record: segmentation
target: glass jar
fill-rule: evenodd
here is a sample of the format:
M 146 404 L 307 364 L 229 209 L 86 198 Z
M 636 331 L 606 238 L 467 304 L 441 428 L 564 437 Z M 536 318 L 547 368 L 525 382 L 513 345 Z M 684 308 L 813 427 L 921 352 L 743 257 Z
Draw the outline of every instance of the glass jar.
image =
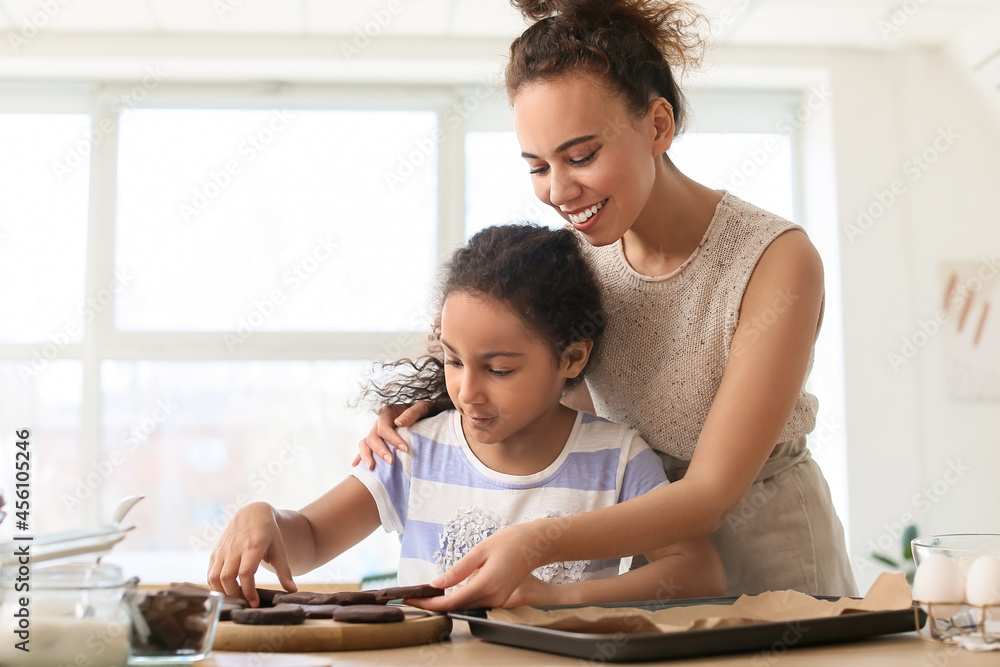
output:
M 80 562 L 45 565 L 23 565 L 5 564 L 0 576 L 0 665 L 17 665 L 21 667 L 56 667 L 66 665 L 85 665 L 89 667 L 119 667 L 127 664 L 129 652 L 130 619 L 122 597 L 131 583 L 124 580 L 120 566 L 106 563 Z

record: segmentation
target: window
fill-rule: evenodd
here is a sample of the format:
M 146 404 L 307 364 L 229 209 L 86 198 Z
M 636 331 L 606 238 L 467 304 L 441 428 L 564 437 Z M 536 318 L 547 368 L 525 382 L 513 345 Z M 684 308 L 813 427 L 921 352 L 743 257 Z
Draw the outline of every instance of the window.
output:
M 61 508 L 58 495 L 36 493 L 42 489 L 71 489 L 83 458 L 79 445 L 82 413 L 82 365 L 78 354 L 86 321 L 92 310 L 84 298 L 89 172 L 85 163 L 69 174 L 57 170 L 71 148 L 86 140 L 90 131 L 90 116 L 72 111 L 74 100 L 38 98 L 39 112 L 33 113 L 22 105 L 23 99 L 14 92 L 9 96 L 10 112 L 0 114 L 0 248 L 0 308 L 5 315 L 0 319 L 0 419 L 3 463 L 0 486 L 11 487 L 7 476 L 13 469 L 14 432 L 31 427 L 34 437 L 45 444 L 45 465 L 33 469 L 33 530 L 48 531 L 68 528 L 72 522 Z
M 77 104 L 88 113 L 54 114 L 35 95 L 25 94 L 16 113 L 0 114 L 0 181 L 9 194 L 0 200 L 0 278 L 19 287 L 2 291 L 6 312 L 21 314 L 0 323 L 3 427 L 31 430 L 35 455 L 33 528 L 41 533 L 107 521 L 118 499 L 137 492 L 147 495 L 128 517 L 139 526 L 112 555 L 136 573 L 172 579 L 202 579 L 208 552 L 238 507 L 263 499 L 283 507 L 301 507 L 343 479 L 372 416 L 351 407 L 372 361 L 417 350 L 427 329 L 439 247 L 459 241 L 441 232 L 438 211 L 438 123 L 448 98 L 431 90 L 407 97 L 306 89 L 275 96 L 243 90 L 162 89 L 149 92 L 143 105 L 121 105 L 128 88 L 97 99 L 82 91 Z M 399 542 L 381 532 L 309 578 L 350 580 L 395 569 Z M 12 461 L 11 438 L 3 439 L 3 457 Z
M 410 312 L 425 305 L 436 267 L 436 151 L 433 145 L 422 164 L 393 179 L 397 166 L 390 158 L 402 148 L 434 135 L 438 123 L 434 111 L 247 109 L 141 109 L 122 116 L 119 133 L 115 263 L 116 275 L 129 279 L 116 300 L 115 328 L 134 331 L 392 331 L 408 327 Z M 394 306 L 386 309 L 383 297 L 392 293 Z

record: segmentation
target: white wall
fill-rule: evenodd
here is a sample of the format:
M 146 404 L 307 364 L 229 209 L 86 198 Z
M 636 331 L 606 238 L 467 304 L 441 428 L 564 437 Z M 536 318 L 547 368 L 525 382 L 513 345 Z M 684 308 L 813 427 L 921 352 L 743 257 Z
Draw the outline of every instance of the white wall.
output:
M 945 391 L 944 329 L 955 324 L 954 317 L 935 333 L 930 323 L 941 307 L 944 282 L 939 265 L 944 261 L 993 259 L 1000 271 L 1000 228 L 995 201 L 1000 179 L 1000 122 L 985 94 L 974 85 L 970 72 L 943 52 L 908 49 L 891 53 L 831 51 L 719 50 L 712 63 L 723 70 L 780 71 L 792 64 L 829 71 L 840 243 L 846 369 L 846 415 L 850 501 L 850 544 L 860 587 L 864 590 L 881 569 L 866 559 L 873 548 L 897 554 L 897 537 L 905 523 L 916 522 L 922 534 L 1000 531 L 1000 405 L 996 402 L 955 402 Z M 859 221 L 859 207 L 879 213 L 879 197 L 888 204 L 881 215 Z M 912 159 L 926 152 L 933 163 L 922 169 Z M 903 353 L 903 338 L 917 345 Z M 997 327 L 995 307 L 988 325 Z M 931 336 L 920 336 L 922 321 Z

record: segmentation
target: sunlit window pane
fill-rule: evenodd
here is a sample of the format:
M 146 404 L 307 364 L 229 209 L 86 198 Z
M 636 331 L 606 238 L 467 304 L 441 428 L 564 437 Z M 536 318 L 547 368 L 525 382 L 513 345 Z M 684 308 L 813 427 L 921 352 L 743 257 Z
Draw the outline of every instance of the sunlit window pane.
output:
M 373 415 L 347 407 L 369 369 L 370 361 L 144 362 L 107 361 L 102 364 L 101 467 L 107 472 L 97 484 L 102 516 L 109 515 L 118 499 L 138 492 L 148 496 L 129 517 L 138 527 L 121 547 L 129 551 L 175 552 L 186 558 L 205 558 L 238 508 L 260 499 L 281 508 L 301 508 L 346 478 L 359 441 L 369 430 Z M 387 540 L 382 530 L 333 566 L 359 575 L 395 568 L 399 540 Z
M 83 340 L 84 276 L 87 230 L 90 141 L 90 117 L 82 114 L 0 114 L 0 314 L 0 342 L 47 342 L 61 346 Z
M 541 203 L 533 192 L 527 163 L 520 156 L 521 149 L 513 132 L 471 132 L 466 134 L 465 148 L 466 176 L 465 204 L 466 208 L 465 229 L 467 237 L 488 226 L 509 222 L 531 221 L 557 228 L 565 225 L 565 221 L 549 207 Z
M 125 330 L 203 331 L 264 330 L 404 330 L 428 301 L 436 265 L 437 175 L 436 114 L 421 111 L 157 110 L 133 110 L 122 115 L 119 145 L 116 265 L 135 278 L 133 286 L 118 297 L 115 324 Z
M 33 535 L 79 527 L 67 506 L 66 498 L 75 491 L 82 474 L 81 443 L 80 432 L 82 385 L 82 362 L 64 360 L 51 362 L 41 371 L 31 374 L 25 362 L 8 361 L 0 362 L 0 477 L 0 487 L 7 489 L 8 513 L 13 512 L 14 491 L 15 431 L 29 430 L 31 488 L 29 530 Z M 15 530 L 12 515 L 0 525 L 0 541 L 10 538 Z
M 793 157 L 791 136 L 783 134 L 698 133 L 680 135 L 674 142 L 669 152 L 670 157 L 682 172 L 696 181 L 714 189 L 723 189 L 761 208 L 789 220 L 794 220 L 793 193 Z

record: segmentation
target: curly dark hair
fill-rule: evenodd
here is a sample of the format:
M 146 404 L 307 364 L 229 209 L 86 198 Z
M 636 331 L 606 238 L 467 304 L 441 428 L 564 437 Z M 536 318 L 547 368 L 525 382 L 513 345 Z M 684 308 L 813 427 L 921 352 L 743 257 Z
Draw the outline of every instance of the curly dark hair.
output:
M 632 115 L 638 117 L 643 115 L 652 99 L 663 97 L 672 105 L 678 134 L 683 129 L 687 114 L 687 103 L 675 77 L 674 68 L 685 69 L 698 63 L 703 49 L 705 19 L 697 5 L 689 2 L 669 2 L 662 0 L 510 0 L 528 20 L 537 21 L 512 42 L 505 78 L 508 96 L 512 103 L 517 92 L 523 85 L 539 81 L 550 81 L 567 73 L 581 71 L 600 76 L 622 100 Z
M 472 236 L 464 247 L 457 250 L 443 268 L 434 329 L 430 336 L 427 353 L 418 358 L 376 364 L 360 400 L 378 409 L 388 405 L 428 401 L 434 405 L 431 413 L 454 407 L 446 389 L 440 327 L 441 309 L 448 295 L 455 292 L 465 292 L 493 298 L 519 315 L 528 329 L 548 342 L 557 360 L 569 345 L 580 340 L 591 340 L 594 348 L 586 366 L 578 376 L 567 381 L 567 388 L 581 382 L 589 367 L 604 331 L 606 320 L 596 279 L 581 250 L 580 239 L 567 228 L 555 230 L 529 223 L 491 226 Z

